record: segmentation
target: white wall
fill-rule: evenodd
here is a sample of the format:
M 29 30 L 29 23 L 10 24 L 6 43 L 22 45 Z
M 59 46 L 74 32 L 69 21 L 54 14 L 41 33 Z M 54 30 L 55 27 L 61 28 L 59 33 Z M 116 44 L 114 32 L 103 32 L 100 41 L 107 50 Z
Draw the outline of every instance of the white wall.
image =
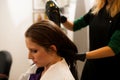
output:
M 8 80 L 17 80 L 21 73 L 25 71 L 26 71 L 26 70 L 29 66 L 30 64 L 28 60 L 27 59 L 27 51 L 24 40 L 24 32 L 28 26 L 32 23 L 32 0 L 0 0 L 0 11 L 1 9 L 0 14 L 0 50 L 6 50 L 10 52 L 13 58 L 13 63 L 11 69 L 10 75 L 10 79 Z

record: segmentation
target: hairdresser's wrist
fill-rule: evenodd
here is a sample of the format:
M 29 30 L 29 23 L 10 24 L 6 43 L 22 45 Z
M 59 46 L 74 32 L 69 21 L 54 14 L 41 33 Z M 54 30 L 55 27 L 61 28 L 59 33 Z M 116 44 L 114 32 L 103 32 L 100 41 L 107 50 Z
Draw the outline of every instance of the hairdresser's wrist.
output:
M 66 17 L 62 15 L 61 18 L 61 23 L 65 23 L 67 21 L 67 17 Z
M 75 58 L 76 60 L 85 61 L 86 57 L 86 53 L 79 53 L 75 55 Z

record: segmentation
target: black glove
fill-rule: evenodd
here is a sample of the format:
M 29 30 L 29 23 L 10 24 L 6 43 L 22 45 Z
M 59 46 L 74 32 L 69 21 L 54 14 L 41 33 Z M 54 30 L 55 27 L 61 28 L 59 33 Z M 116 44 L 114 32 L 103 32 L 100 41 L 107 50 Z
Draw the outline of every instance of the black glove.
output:
M 60 27 L 60 25 L 61 21 L 59 20 L 61 20 L 59 7 L 57 6 L 56 2 L 55 2 L 51 0 L 49 0 L 48 2 L 47 0 L 46 7 L 46 14 L 50 20 L 54 22 Z
M 60 20 L 61 18 L 61 23 L 65 23 L 67 21 L 67 17 L 66 17 L 62 15 L 59 17 L 61 17 Z
M 85 61 L 86 57 L 86 53 L 82 53 L 80 54 L 76 54 L 74 57 L 75 60 Z

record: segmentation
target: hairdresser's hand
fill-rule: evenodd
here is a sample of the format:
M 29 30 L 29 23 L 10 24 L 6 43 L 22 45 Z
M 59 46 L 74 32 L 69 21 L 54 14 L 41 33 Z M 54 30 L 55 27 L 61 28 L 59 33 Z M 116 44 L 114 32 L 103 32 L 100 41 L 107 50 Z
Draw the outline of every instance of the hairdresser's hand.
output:
M 61 23 L 65 23 L 67 21 L 67 17 L 63 15 L 60 16 L 60 21 Z
M 85 61 L 86 57 L 86 53 L 79 53 L 81 54 L 77 54 L 74 56 L 75 60 Z

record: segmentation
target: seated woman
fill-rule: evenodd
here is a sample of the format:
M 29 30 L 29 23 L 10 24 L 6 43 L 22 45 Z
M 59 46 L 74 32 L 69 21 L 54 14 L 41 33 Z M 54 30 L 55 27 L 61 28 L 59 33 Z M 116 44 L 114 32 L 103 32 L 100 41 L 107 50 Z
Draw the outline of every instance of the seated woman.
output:
M 61 30 L 54 22 L 47 20 L 43 20 L 38 23 L 36 23 L 30 26 L 25 33 L 25 35 L 26 45 L 29 51 L 28 54 L 28 58 L 32 60 L 34 63 L 26 73 L 22 74 L 19 80 L 78 80 L 76 65 L 76 61 L 74 57 L 75 53 L 76 55 L 78 51 L 75 45 Z

